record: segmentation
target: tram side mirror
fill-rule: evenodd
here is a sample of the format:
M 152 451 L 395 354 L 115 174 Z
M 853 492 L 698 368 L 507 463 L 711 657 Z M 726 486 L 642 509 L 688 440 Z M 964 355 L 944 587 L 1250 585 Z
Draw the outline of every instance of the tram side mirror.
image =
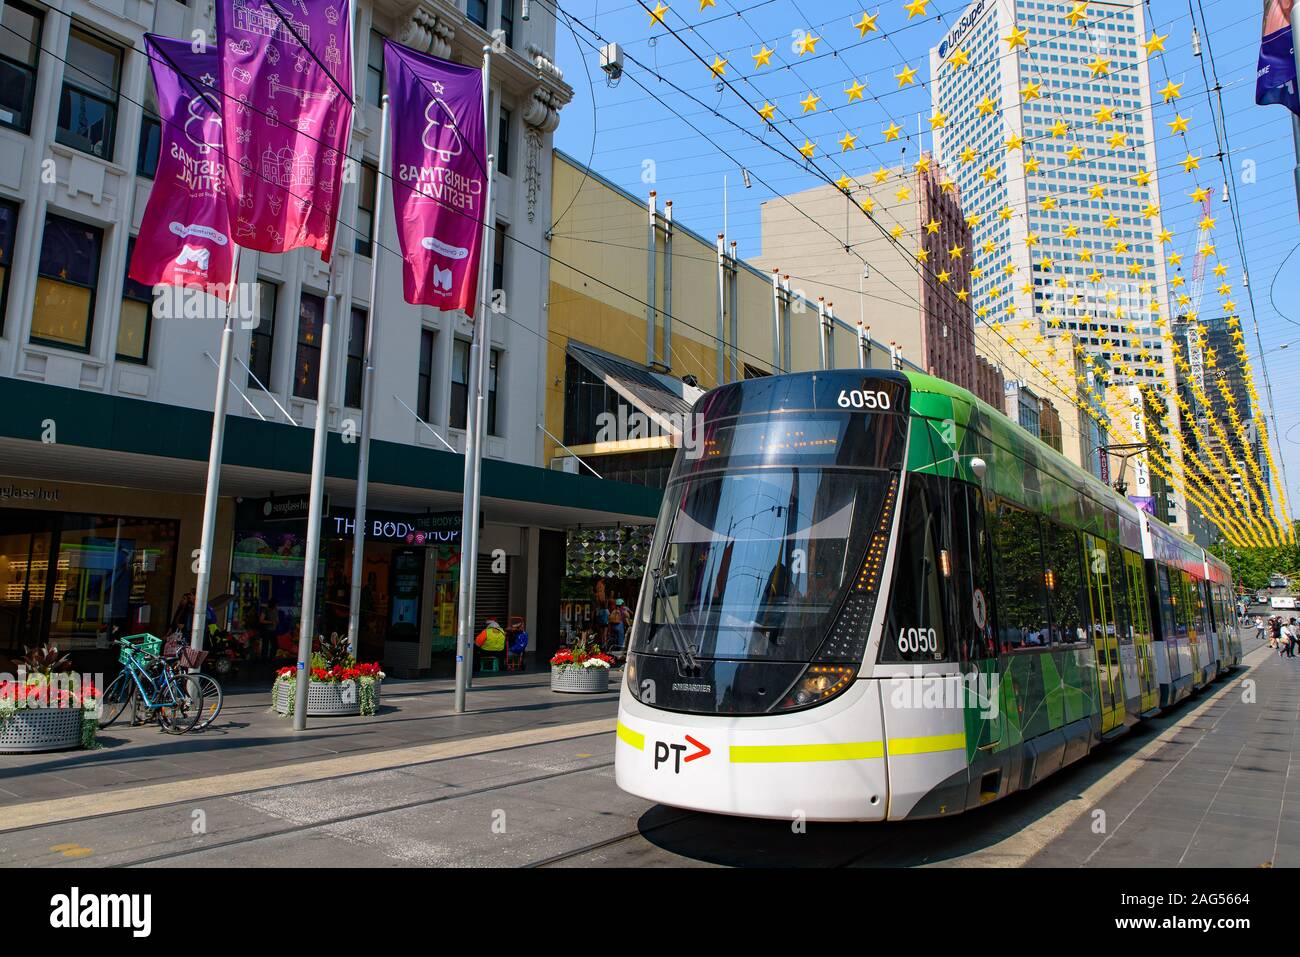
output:
M 985 477 L 987 470 L 987 463 L 982 457 L 973 457 L 968 464 L 971 471 L 976 477 L 982 481 Z

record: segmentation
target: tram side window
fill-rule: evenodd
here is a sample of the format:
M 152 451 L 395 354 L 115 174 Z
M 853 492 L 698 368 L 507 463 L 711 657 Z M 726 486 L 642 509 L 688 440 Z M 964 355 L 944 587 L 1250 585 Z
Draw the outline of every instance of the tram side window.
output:
M 999 632 L 1003 651 L 1045 646 L 1048 635 L 1048 619 L 1045 588 L 1045 574 L 1041 543 L 1039 518 L 1022 510 L 1004 504 L 999 506 L 994 533 L 997 604 Z
M 913 474 L 909 477 L 897 547 L 898 559 L 894 572 L 880 657 L 881 662 L 943 661 L 949 657 L 942 596 L 944 586 L 939 559 L 941 500 L 932 478 Z
M 1139 556 L 1126 550 L 1125 556 L 1128 575 L 1130 604 L 1135 637 L 1152 638 L 1148 612 L 1147 593 L 1144 584 L 1144 564 Z
M 993 626 L 992 594 L 988 536 L 985 524 L 984 498 L 980 490 L 961 483 L 952 483 L 952 588 L 949 593 L 953 603 L 957 628 L 956 640 L 963 661 L 976 661 L 997 657 L 997 648 Z
M 1078 532 L 1047 521 L 1045 529 L 1047 569 L 1045 576 L 1051 609 L 1051 632 L 1053 644 L 1068 644 L 1087 641 L 1088 616 L 1084 609 L 1088 602 L 1085 577 L 1082 565 Z
M 1107 555 L 1110 582 L 1116 618 L 1115 625 L 1121 644 L 1129 644 L 1135 639 L 1130 607 L 1130 596 L 1127 572 L 1123 549 L 1118 545 L 1111 543 Z
M 1177 637 L 1175 608 L 1176 599 L 1171 585 L 1169 570 L 1166 566 L 1157 565 L 1157 578 L 1160 604 L 1159 613 L 1159 620 L 1161 627 L 1160 639 L 1168 641 Z

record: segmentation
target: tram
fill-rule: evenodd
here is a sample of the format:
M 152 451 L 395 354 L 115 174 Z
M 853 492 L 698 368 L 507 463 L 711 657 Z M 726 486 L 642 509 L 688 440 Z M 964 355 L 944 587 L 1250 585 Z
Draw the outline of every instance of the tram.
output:
M 616 779 L 622 790 L 667 805 L 733 815 L 829 821 L 903 820 L 951 815 L 1001 798 L 1036 783 L 1236 666 L 1242 655 L 1231 612 L 1232 580 L 1227 568 L 968 392 L 927 375 L 879 370 L 834 370 L 747 380 L 712 390 L 696 404 L 703 440 L 679 451 L 665 492 L 631 635 L 617 724 Z

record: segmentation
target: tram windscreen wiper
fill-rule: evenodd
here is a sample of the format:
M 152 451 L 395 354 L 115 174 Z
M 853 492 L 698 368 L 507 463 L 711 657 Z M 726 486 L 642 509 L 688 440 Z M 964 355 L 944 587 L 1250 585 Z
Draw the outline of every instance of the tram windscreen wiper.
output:
M 692 650 L 688 641 L 682 637 L 677 626 L 677 614 L 670 611 L 673 620 L 664 622 L 660 627 L 666 628 L 676 650 L 679 662 L 691 673 L 698 669 L 698 660 Z M 667 576 L 663 575 L 661 568 L 654 572 L 655 579 L 650 617 L 652 629 L 656 627 L 657 613 L 660 598 L 669 597 L 664 584 Z M 664 607 L 668 608 L 667 602 Z

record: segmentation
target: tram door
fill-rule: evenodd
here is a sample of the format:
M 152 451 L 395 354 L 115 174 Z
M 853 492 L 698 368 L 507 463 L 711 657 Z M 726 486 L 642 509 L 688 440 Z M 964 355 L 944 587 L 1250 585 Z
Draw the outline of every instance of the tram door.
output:
M 1147 712 L 1159 704 L 1159 688 L 1154 654 L 1153 637 L 1144 578 L 1142 556 L 1122 548 L 1124 568 L 1126 572 L 1130 613 L 1137 655 L 1141 712 Z
M 992 606 L 992 565 L 984 496 L 980 490 L 963 482 L 951 481 L 952 602 L 960 645 L 965 697 L 965 728 L 968 745 L 968 759 L 978 751 L 993 751 L 1000 741 L 1004 710 L 1000 701 L 1001 687 L 998 677 L 999 663 Z
M 1125 692 L 1121 670 L 1108 555 L 1106 542 L 1086 532 L 1083 537 L 1087 558 L 1094 650 L 1096 656 L 1102 730 L 1103 735 L 1122 724 L 1125 711 Z

